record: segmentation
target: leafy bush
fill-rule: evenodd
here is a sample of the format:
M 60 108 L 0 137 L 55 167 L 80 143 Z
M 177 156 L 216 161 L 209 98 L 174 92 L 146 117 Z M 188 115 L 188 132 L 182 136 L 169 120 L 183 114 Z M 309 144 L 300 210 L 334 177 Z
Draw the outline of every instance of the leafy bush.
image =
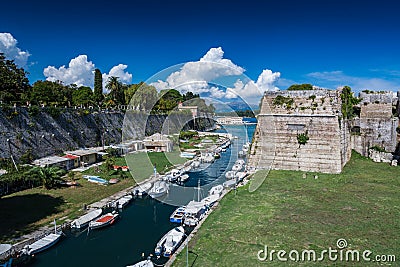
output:
M 376 145 L 373 146 L 369 148 L 378 152 L 386 152 L 386 151 L 383 147 Z
M 305 133 L 298 134 L 297 136 L 297 140 L 300 145 L 304 145 L 308 142 L 309 138 L 307 130 Z
M 277 106 L 281 106 L 285 104 L 286 104 L 286 108 L 289 109 L 291 108 L 294 102 L 293 98 L 289 97 L 281 96 L 283 95 L 278 95 L 273 101 L 273 105 Z
M 313 88 L 312 84 L 293 84 L 295 85 L 291 85 L 287 90 L 291 91 L 302 90 L 313 90 Z

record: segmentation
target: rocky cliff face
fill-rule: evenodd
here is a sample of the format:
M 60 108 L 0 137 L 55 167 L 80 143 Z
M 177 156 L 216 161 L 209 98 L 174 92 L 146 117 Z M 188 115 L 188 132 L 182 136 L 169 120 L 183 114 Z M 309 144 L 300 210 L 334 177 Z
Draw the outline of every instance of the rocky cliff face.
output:
M 56 154 L 82 147 L 102 146 L 103 141 L 105 145 L 112 144 L 116 144 L 122 142 L 122 134 L 123 130 L 130 134 L 123 135 L 139 140 L 143 139 L 144 135 L 150 135 L 156 132 L 161 132 L 166 133 L 172 128 L 173 133 L 182 128 L 186 130 L 192 128 L 203 129 L 213 127 L 215 122 L 211 119 L 205 118 L 196 119 L 196 125 L 194 125 L 190 117 L 182 119 L 185 123 L 174 124 L 174 120 L 168 123 L 168 131 L 165 130 L 167 115 L 152 115 L 146 116 L 145 114 L 137 115 L 133 119 L 121 112 L 90 112 L 83 110 L 75 109 L 63 110 L 46 110 L 40 109 L 35 112 L 26 108 L 0 108 L 0 158 L 9 158 L 12 156 L 17 160 L 24 154 L 30 151 L 35 158 Z

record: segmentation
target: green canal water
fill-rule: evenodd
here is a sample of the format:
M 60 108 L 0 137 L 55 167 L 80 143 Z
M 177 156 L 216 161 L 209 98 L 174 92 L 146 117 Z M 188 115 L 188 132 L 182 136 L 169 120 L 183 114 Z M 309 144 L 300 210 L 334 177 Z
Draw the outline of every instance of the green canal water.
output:
M 28 266 L 47 267 L 73 267 L 88 266 L 107 267 L 111 266 L 120 267 L 135 263 L 143 259 L 142 255 L 154 254 L 154 249 L 158 241 L 164 234 L 177 225 L 169 222 L 169 217 L 176 207 L 148 197 L 136 199 L 120 212 L 120 219 L 111 226 L 97 230 L 78 232 L 70 232 L 55 246 L 35 256 Z M 189 173 L 191 179 L 183 186 L 191 190 L 188 197 L 192 199 L 196 199 L 193 188 L 197 186 L 199 180 L 201 184 L 201 193 L 204 198 L 207 194 L 208 189 L 217 184 L 221 184 L 226 181 L 224 173 L 229 170 L 237 158 L 237 154 L 245 142 L 251 139 L 256 125 L 246 126 L 226 126 L 224 130 L 238 137 L 227 151 L 221 154 L 221 158 L 202 170 Z M 182 190 L 182 186 L 172 186 L 168 198 L 173 196 L 177 190 Z M 155 263 L 160 264 L 165 263 L 167 259 L 161 258 Z M 225 131 L 221 129 L 216 131 Z

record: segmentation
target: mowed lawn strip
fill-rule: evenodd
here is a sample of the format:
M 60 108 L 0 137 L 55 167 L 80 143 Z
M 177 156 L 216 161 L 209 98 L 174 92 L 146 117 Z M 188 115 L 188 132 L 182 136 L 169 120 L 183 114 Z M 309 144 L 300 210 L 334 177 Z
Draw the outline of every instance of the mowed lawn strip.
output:
M 189 266 L 213 266 L 307 266 L 312 265 L 321 266 L 375 266 L 377 263 L 357 262 L 332 262 L 327 259 L 323 262 L 279 262 L 275 254 L 273 261 L 262 262 L 257 259 L 257 252 L 267 245 L 269 250 L 284 250 L 288 252 L 292 250 L 314 249 L 318 258 L 321 251 L 330 247 L 337 250 L 336 243 L 339 238 L 347 239 L 349 249 L 371 250 L 373 255 L 380 254 L 395 255 L 397 260 L 400 261 L 400 179 L 400 167 L 393 167 L 383 163 L 375 163 L 353 152 L 351 160 L 340 175 L 318 174 L 318 179 L 314 179 L 314 174 L 309 173 L 304 180 L 302 172 L 288 171 L 272 171 L 259 189 L 253 193 L 248 193 L 248 186 L 239 189 L 237 193 L 231 192 L 224 197 L 217 208 L 207 219 L 189 244 L 189 250 L 195 253 L 189 253 Z M 173 266 L 186 266 L 186 249 L 178 255 Z

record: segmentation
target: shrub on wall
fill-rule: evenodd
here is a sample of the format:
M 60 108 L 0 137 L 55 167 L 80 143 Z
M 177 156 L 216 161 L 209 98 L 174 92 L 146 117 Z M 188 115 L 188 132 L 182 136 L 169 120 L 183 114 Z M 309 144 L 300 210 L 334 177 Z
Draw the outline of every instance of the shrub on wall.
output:
M 304 133 L 298 134 L 297 136 L 297 140 L 300 145 L 304 145 L 308 142 L 309 138 L 307 131 Z

